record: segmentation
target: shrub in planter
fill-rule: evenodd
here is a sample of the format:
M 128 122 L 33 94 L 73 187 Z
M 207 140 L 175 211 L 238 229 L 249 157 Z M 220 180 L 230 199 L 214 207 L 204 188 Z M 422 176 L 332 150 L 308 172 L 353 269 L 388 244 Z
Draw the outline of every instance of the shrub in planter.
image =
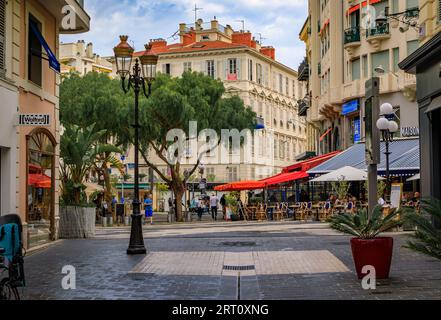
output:
M 383 216 L 382 207 L 378 206 L 373 210 L 372 216 L 370 218 L 366 209 L 360 210 L 355 215 L 349 214 L 335 215 L 328 220 L 330 227 L 340 232 L 354 236 L 350 242 L 356 271 L 359 279 L 363 278 L 367 274 L 362 272 L 363 267 L 369 265 L 375 267 L 376 279 L 384 279 L 389 277 L 393 248 L 393 238 L 389 237 L 379 237 L 380 234 L 401 225 L 401 221 L 397 219 L 400 211 L 396 210 L 392 210 L 388 215 Z

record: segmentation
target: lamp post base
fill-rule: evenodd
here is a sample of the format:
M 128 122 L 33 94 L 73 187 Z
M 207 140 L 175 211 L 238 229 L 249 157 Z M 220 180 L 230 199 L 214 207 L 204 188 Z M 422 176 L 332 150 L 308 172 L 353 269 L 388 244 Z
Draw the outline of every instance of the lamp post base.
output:
M 142 254 L 146 254 L 147 251 L 144 244 L 142 229 L 142 222 L 141 224 L 142 215 L 140 214 L 132 214 L 132 219 L 131 234 L 129 246 L 127 250 L 127 254 L 131 255 Z

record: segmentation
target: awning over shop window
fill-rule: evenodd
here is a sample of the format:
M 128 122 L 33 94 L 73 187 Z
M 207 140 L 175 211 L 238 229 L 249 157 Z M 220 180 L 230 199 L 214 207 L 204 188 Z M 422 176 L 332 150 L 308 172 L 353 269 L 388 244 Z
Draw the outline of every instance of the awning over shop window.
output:
M 305 172 L 311 169 L 332 158 L 341 152 L 342 151 L 335 151 L 330 153 L 329 153 L 311 158 L 309 159 L 295 164 L 284 168 L 282 171 L 283 173 L 297 171 L 305 171 Z
M 35 35 L 38 39 L 41 45 L 44 49 L 47 55 L 47 59 L 49 63 L 50 68 L 57 72 L 58 73 L 60 73 L 60 64 L 55 55 L 50 48 L 37 26 L 31 21 L 30 24 L 31 29 Z M 46 58 L 40 57 L 44 60 Z
M 306 172 L 302 171 L 296 171 L 298 172 L 294 172 L 282 173 L 272 177 L 261 180 L 261 182 L 264 182 L 267 186 L 284 183 L 292 181 L 294 181 L 305 178 L 308 178 L 309 176 Z
M 420 168 L 420 157 L 419 140 L 417 139 L 398 139 L 390 143 L 390 160 L 389 162 L 391 175 L 404 176 L 412 176 L 419 172 Z M 308 174 L 312 175 L 328 173 L 346 166 L 350 166 L 359 169 L 366 170 L 367 166 L 365 160 L 365 147 L 364 143 L 358 143 L 342 152 L 331 159 L 308 171 Z M 381 154 L 381 161 L 377 168 L 380 175 L 384 175 L 386 170 L 385 143 L 381 142 L 380 152 Z
M 50 189 L 51 187 L 51 179 L 49 176 L 42 174 L 34 173 L 30 173 L 28 176 L 28 185 L 32 186 L 36 188 Z
M 266 184 L 262 182 L 258 181 L 236 181 L 238 182 L 234 182 L 218 186 L 217 186 L 213 189 L 216 191 L 236 191 L 249 190 L 262 189 L 266 187 Z

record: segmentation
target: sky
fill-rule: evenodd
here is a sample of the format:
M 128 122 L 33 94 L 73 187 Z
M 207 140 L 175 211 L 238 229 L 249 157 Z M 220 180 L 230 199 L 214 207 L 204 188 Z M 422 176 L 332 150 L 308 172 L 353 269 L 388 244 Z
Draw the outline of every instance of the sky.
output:
M 91 18 L 91 24 L 89 33 L 73 35 L 63 35 L 60 40 L 65 43 L 83 40 L 94 43 L 94 52 L 102 56 L 108 56 L 113 54 L 113 47 L 119 43 L 118 35 L 124 34 L 129 36 L 129 40 L 136 50 L 142 50 L 144 45 L 151 39 L 164 38 L 170 43 L 177 42 L 171 37 L 179 29 L 179 23 L 194 23 L 194 10 L 195 4 L 203 10 L 198 11 L 198 17 L 209 23 L 215 15 L 220 24 L 225 25 L 230 24 L 234 30 L 242 30 L 242 23 L 237 20 L 245 20 L 245 30 L 251 31 L 259 40 L 261 34 L 263 45 L 273 45 L 276 50 L 276 60 L 296 70 L 305 55 L 305 46 L 299 39 L 299 32 L 307 16 L 307 0 L 85 0 L 85 8 Z

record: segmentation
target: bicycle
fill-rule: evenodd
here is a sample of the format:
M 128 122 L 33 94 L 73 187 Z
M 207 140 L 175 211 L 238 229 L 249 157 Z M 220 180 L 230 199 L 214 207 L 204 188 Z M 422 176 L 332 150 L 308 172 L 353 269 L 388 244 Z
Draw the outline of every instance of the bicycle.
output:
M 15 237 L 14 233 L 10 244 L 6 243 L 12 250 L 7 252 L 5 248 L 0 248 L 0 300 L 20 300 L 20 296 L 18 288 L 25 286 L 24 267 L 24 258 L 22 242 L 22 225 L 19 216 L 15 215 L 0 216 L 0 240 L 3 240 L 5 233 L 3 226 L 9 224 L 13 226 L 16 225 L 18 232 L 18 247 L 16 247 Z M 8 273 L 5 277 L 1 277 L 4 273 Z M 8 252 L 9 259 L 6 257 Z M 1 245 L 5 245 L 4 241 Z

